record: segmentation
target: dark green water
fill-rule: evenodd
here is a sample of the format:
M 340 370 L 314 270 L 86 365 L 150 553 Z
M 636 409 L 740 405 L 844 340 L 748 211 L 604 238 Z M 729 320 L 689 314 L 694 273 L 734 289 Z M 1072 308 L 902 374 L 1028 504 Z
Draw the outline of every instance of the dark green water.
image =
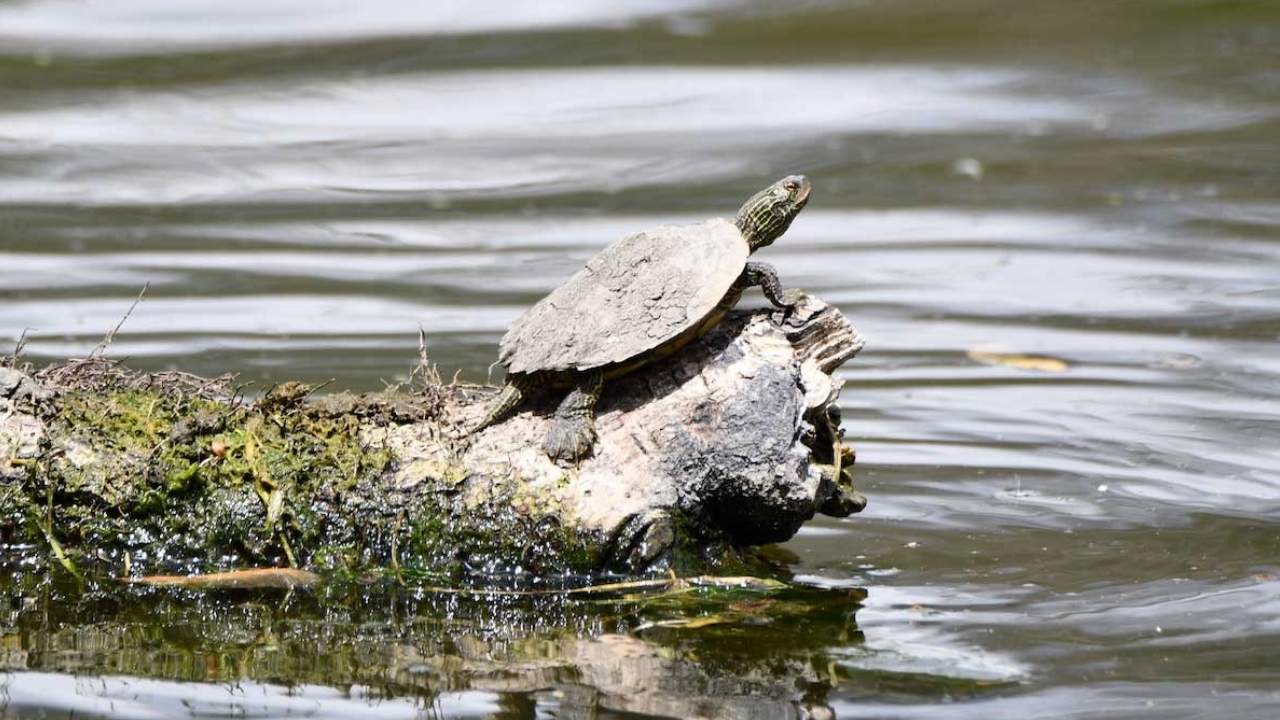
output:
M 870 343 L 843 371 L 845 431 L 856 442 L 867 511 L 846 521 L 816 520 L 784 547 L 802 590 L 693 608 L 620 602 L 475 602 L 378 587 L 252 597 L 78 591 L 15 574 L 0 621 L 0 704 L 13 716 L 212 717 L 813 718 L 1274 718 L 1280 714 L 1280 4 L 1200 0 L 892 2 L 512 2 L 40 0 L 0 3 L 0 344 L 32 328 L 27 354 L 38 361 L 88 352 L 148 281 L 151 290 L 112 348 L 137 367 L 240 373 L 245 380 L 336 379 L 336 387 L 372 389 L 408 370 L 421 324 L 443 369 L 482 379 L 504 326 L 606 243 L 646 226 L 731 213 L 751 191 L 790 171 L 809 174 L 815 196 L 786 237 L 765 252 L 785 281 L 841 305 Z M 1062 358 L 1065 372 L 1035 372 L 969 359 L 974 347 Z M 701 615 L 725 621 L 701 628 L 643 624 Z

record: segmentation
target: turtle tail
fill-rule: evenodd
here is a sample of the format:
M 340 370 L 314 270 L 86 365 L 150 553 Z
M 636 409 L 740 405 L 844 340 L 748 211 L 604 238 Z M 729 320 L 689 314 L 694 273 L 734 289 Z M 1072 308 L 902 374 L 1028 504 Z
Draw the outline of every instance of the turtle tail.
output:
M 515 378 L 509 377 L 504 385 L 486 407 L 483 417 L 467 430 L 468 434 L 475 433 L 504 420 L 514 412 L 530 393 L 531 385 L 528 379 L 523 377 Z

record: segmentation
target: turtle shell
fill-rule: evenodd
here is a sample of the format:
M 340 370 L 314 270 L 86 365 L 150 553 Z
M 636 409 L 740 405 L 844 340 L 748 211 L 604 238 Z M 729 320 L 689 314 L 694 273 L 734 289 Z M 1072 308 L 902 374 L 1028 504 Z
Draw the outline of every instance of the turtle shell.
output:
M 742 272 L 751 249 L 736 226 L 725 219 L 715 219 L 688 226 L 665 226 L 629 236 L 600 251 L 575 275 L 531 308 L 511 326 L 500 343 L 500 359 L 510 372 L 585 370 L 626 362 L 677 338 L 711 314 Z

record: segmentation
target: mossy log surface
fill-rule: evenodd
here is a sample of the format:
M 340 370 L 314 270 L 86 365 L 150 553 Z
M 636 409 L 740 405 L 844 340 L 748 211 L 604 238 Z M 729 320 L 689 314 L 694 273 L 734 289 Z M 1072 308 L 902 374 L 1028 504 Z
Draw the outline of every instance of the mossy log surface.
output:
M 539 450 L 552 407 L 536 406 L 470 437 L 458 433 L 480 411 L 492 388 L 441 383 L 424 366 L 409 386 L 372 394 L 323 394 L 294 382 L 275 387 L 253 402 L 242 399 L 230 378 L 204 379 L 180 373 L 137 373 L 97 356 L 35 371 L 0 361 L 0 535 L 7 561 L 122 575 L 287 565 L 356 576 L 379 571 L 434 580 L 468 575 L 540 577 L 569 574 L 741 571 L 754 563 L 751 547 L 786 540 L 817 512 L 847 516 L 865 503 L 852 489 L 852 452 L 843 446 L 834 401 L 841 385 L 830 373 L 862 347 L 861 337 L 836 309 L 808 297 L 788 316 L 772 311 L 736 311 L 705 337 L 672 357 L 608 384 L 598 409 L 595 455 L 572 468 L 554 464 Z

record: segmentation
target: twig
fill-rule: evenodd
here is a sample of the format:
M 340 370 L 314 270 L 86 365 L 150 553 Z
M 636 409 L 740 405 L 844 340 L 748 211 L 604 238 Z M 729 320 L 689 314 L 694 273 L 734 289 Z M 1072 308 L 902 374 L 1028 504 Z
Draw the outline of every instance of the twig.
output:
M 401 528 L 403 517 L 403 512 L 397 515 L 394 528 L 392 529 L 391 546 L 391 555 L 390 560 L 391 568 L 399 585 L 404 586 L 405 583 L 403 571 L 398 559 L 398 535 Z
M 175 586 L 199 589 L 254 588 L 285 588 L 291 590 L 296 587 L 307 587 L 320 583 L 321 577 L 308 571 L 290 568 L 263 568 L 183 576 L 167 575 L 157 575 L 134 578 L 128 575 L 118 578 L 123 583 L 156 586 Z
M 291 569 L 297 569 L 298 567 L 297 561 L 284 529 L 281 527 L 279 534 L 279 538 L 287 560 Z
M 51 484 L 47 490 L 46 516 L 43 522 L 36 521 L 50 547 L 51 551 L 62 567 L 79 581 L 83 582 L 83 578 L 74 563 L 57 540 L 53 531 L 53 489 Z
M 689 578 L 681 578 L 672 574 L 665 578 L 609 583 L 564 589 L 506 590 L 478 588 L 464 588 L 437 586 L 424 586 L 417 588 L 425 593 L 490 597 L 519 596 L 569 596 L 605 594 L 637 590 L 654 590 L 677 591 L 700 587 L 732 589 L 774 590 L 786 586 L 782 582 L 746 576 L 734 577 L 700 576 Z
M 672 573 L 667 577 L 634 581 L 618 582 L 563 589 L 509 590 L 436 586 L 409 586 L 427 593 L 490 597 L 521 596 L 587 596 L 639 590 L 683 591 L 701 588 L 740 589 L 774 591 L 788 586 L 780 581 L 745 576 L 737 577 L 699 576 L 688 578 L 681 578 Z M 321 581 L 320 576 L 308 571 L 295 568 L 261 568 L 184 576 L 147 576 L 138 578 L 120 577 L 123 582 L 150 585 L 174 585 L 195 588 L 257 587 L 280 587 L 309 586 Z
M 309 387 L 301 397 L 301 399 L 306 399 L 318 391 L 335 383 L 337 378 L 330 378 L 330 379 L 316 385 Z
M 128 310 L 113 329 L 106 335 L 102 341 L 93 351 L 90 355 L 90 358 L 99 358 L 105 353 L 124 324 L 129 319 L 133 312 L 143 299 L 149 288 L 149 281 L 144 285 L 138 296 L 134 301 Z
M 418 333 L 418 365 L 410 372 L 410 384 L 415 379 L 420 380 L 423 385 L 432 388 L 438 388 L 442 383 L 437 369 L 430 360 L 425 329 L 419 324 Z
M 50 526 L 45 524 L 41 523 L 40 528 L 44 535 L 55 557 L 63 568 L 72 575 L 79 580 L 83 579 L 74 563 L 66 553 L 61 545 L 56 539 Z
M 16 343 L 11 356 L 7 361 L 10 367 L 17 368 L 19 362 L 28 340 L 28 333 L 34 328 L 24 327 Z

